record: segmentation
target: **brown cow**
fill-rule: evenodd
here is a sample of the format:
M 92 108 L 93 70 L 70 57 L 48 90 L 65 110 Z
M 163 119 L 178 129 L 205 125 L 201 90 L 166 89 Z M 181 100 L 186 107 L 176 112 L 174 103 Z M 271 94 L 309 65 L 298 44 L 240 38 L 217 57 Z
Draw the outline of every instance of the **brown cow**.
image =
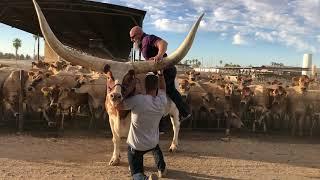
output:
M 190 70 L 185 72 L 188 77 L 189 82 L 193 82 L 199 80 L 200 78 L 200 72 L 196 72 L 195 70 Z
M 292 120 L 292 135 L 295 135 L 297 127 L 298 125 L 298 131 L 300 136 L 301 136 L 305 133 L 303 133 L 304 127 L 307 121 L 311 119 L 313 111 L 311 105 L 315 103 L 312 102 L 318 102 L 320 99 L 320 92 L 318 91 L 308 90 L 309 84 L 309 83 L 314 80 L 311 79 L 307 76 L 303 75 L 303 76 L 293 78 L 293 87 L 290 87 L 286 89 L 288 93 L 288 97 L 290 102 L 290 111 L 289 109 L 290 116 Z

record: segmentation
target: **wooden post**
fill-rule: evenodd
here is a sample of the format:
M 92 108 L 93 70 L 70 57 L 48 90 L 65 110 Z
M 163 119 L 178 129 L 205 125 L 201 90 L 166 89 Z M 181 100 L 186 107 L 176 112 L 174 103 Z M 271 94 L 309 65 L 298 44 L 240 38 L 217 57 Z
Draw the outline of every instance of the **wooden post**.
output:
M 24 88 L 24 70 L 20 70 L 20 86 L 19 103 L 19 114 L 17 118 L 18 118 L 18 131 L 21 132 L 23 131 L 24 120 L 23 115 L 23 96 L 24 92 L 23 94 Z

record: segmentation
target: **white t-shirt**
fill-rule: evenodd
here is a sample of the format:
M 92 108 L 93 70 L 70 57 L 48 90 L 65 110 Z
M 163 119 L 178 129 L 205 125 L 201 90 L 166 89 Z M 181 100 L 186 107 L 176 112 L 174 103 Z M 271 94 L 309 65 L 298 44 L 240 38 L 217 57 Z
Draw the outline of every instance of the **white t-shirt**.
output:
M 136 95 L 127 99 L 123 103 L 124 109 L 131 109 L 131 121 L 130 128 L 127 140 L 128 145 L 132 148 L 136 150 L 143 151 L 149 150 L 155 147 L 159 142 L 159 123 L 164 113 L 167 102 L 166 94 L 164 90 L 159 89 L 158 94 L 156 97 L 149 95 L 141 95 L 143 94 Z

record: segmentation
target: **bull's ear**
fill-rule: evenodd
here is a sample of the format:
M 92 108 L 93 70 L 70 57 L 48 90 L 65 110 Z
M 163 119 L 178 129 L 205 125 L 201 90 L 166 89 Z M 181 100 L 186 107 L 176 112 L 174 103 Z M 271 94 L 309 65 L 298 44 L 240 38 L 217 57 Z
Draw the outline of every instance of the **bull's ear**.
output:
M 36 74 L 32 71 L 29 71 L 28 73 L 28 77 L 29 75 L 30 77 L 35 75 Z
M 223 84 L 220 85 L 221 88 L 225 88 L 225 85 Z
M 188 75 L 190 74 L 190 71 L 186 71 L 185 74 Z
M 271 85 L 271 82 L 268 81 L 267 84 L 270 85 Z

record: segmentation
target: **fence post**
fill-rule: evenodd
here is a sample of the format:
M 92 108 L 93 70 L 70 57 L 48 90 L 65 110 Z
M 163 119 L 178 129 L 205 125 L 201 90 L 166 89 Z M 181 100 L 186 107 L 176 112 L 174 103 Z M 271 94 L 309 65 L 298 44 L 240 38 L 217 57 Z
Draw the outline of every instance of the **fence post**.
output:
M 24 70 L 20 70 L 20 85 L 19 102 L 19 107 L 18 124 L 18 131 L 21 132 L 23 131 L 24 120 L 23 115 L 23 96 L 24 92 L 23 94 L 24 88 Z

